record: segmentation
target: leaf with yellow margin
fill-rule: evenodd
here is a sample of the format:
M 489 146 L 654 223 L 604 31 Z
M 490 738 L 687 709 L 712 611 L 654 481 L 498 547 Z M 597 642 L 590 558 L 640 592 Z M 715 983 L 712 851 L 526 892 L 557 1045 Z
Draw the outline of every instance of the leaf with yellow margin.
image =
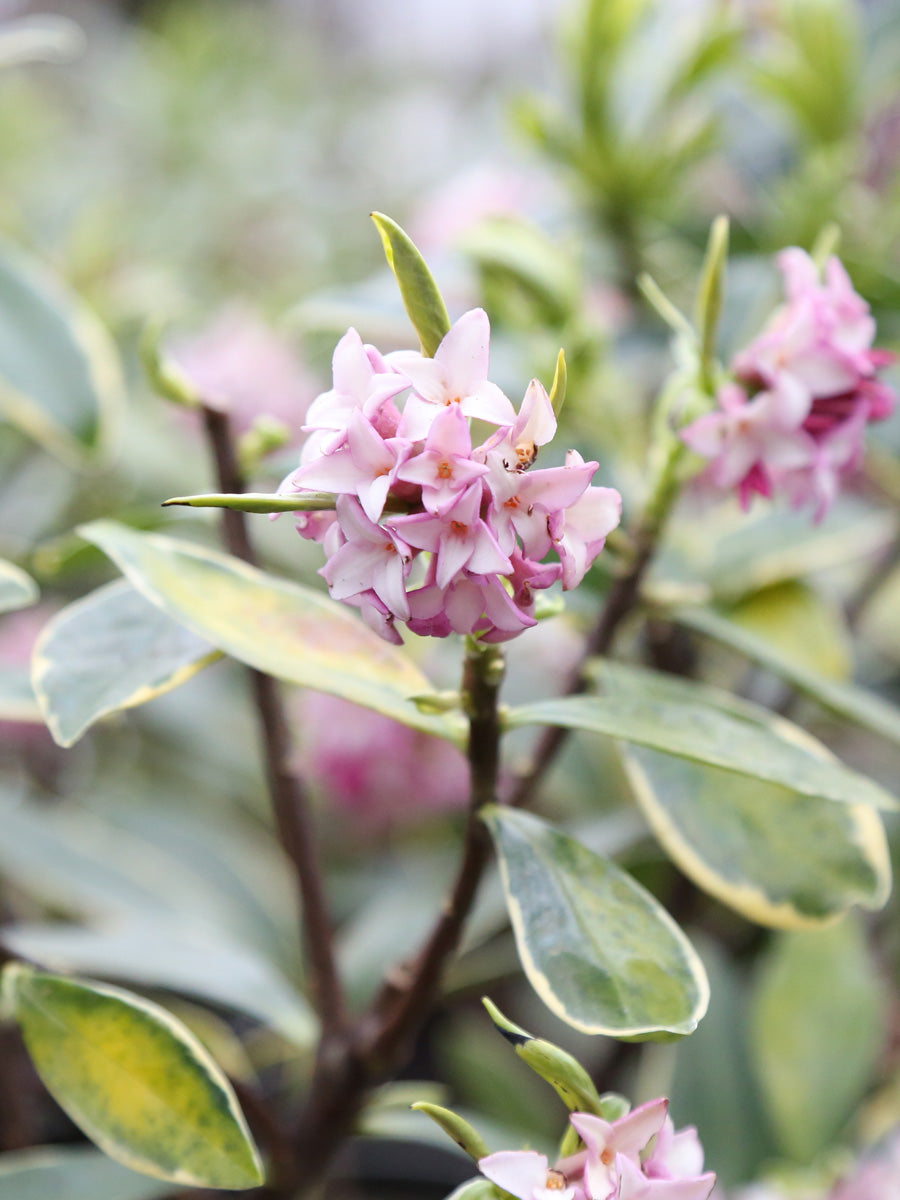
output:
M 175 1018 L 158 1006 L 122 990 L 39 972 L 15 963 L 3 971 L 3 995 L 19 1024 L 28 1050 L 43 1083 L 75 1123 L 110 1157 L 134 1170 L 181 1185 L 237 1190 L 254 1187 L 264 1181 L 259 1157 L 230 1085 L 203 1047 Z
M 140 532 L 110 521 L 98 521 L 80 528 L 78 533 L 108 554 L 142 596 L 189 630 L 238 660 L 283 680 L 333 694 L 379 712 L 409 726 L 462 743 L 467 726 L 460 712 L 423 712 L 411 698 L 434 693 L 432 685 L 402 650 L 380 638 L 346 607 L 319 592 L 266 573 L 229 556 L 161 535 Z
M 879 814 L 867 805 L 839 805 L 753 778 L 634 745 L 620 744 L 620 751 L 633 793 L 662 847 L 695 884 L 752 921 L 779 928 L 815 927 L 831 920 L 856 903 L 875 910 L 885 904 L 891 888 L 891 868 L 886 838 Z
M 99 718 L 118 710 L 138 706 L 181 685 L 222 655 L 214 648 L 151 603 L 124 580 L 117 580 L 64 608 L 48 621 L 36 642 L 32 663 L 32 682 L 43 716 L 54 739 L 62 746 L 72 746 Z
M 566 1023 L 586 1033 L 633 1039 L 686 1035 L 694 1029 L 706 1011 L 710 993 L 703 965 L 678 925 L 648 892 L 616 865 L 531 814 L 490 805 L 481 812 L 493 838 L 521 963 L 531 984 L 546 1006 Z

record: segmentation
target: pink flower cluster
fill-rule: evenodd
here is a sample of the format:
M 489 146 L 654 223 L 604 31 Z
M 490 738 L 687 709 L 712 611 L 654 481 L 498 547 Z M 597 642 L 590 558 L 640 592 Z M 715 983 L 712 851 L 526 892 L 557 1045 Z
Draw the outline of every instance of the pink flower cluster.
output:
M 896 405 L 896 394 L 875 376 L 879 368 L 894 360 L 890 352 L 872 349 L 876 328 L 867 303 L 855 291 L 842 263 L 833 256 L 827 263 L 823 280 L 812 258 L 800 248 L 788 248 L 779 255 L 787 299 L 758 338 L 736 356 L 732 367 L 735 380 L 719 389 L 717 410 L 701 417 L 683 430 L 681 436 L 693 450 L 712 461 L 705 476 L 716 488 L 736 488 L 745 509 L 755 493 L 768 497 L 780 491 L 798 506 L 813 504 L 817 521 L 827 513 L 837 495 L 842 479 L 859 467 L 867 422 L 888 417 Z
M 307 437 L 299 467 L 281 484 L 281 492 L 327 492 L 336 496 L 335 512 L 296 513 L 300 534 L 322 543 L 328 560 L 321 570 L 333 597 L 357 606 L 367 623 L 389 641 L 401 641 L 394 622 L 403 620 L 414 633 L 440 637 L 455 633 L 479 633 L 488 642 L 506 641 L 534 624 L 535 593 L 561 580 L 564 588 L 577 586 L 621 516 L 621 498 L 614 489 L 589 486 L 598 466 L 570 450 L 563 466 L 530 470 L 538 451 L 556 432 L 556 417 L 545 389 L 535 379 L 529 386 L 518 414 L 502 391 L 488 379 L 490 329 L 483 309 L 465 313 L 447 333 L 432 359 L 412 350 L 381 355 L 352 329 L 340 340 L 333 358 L 333 388 L 317 397 L 307 412 Z M 471 419 L 492 427 L 485 441 L 472 448 Z M 551 550 L 559 557 L 557 562 L 542 562 Z
M 661 1098 L 642 1105 L 613 1123 L 591 1114 L 572 1113 L 570 1119 L 586 1148 L 560 1161 L 551 1169 L 547 1157 L 533 1151 L 502 1151 L 480 1159 L 478 1166 L 484 1176 L 519 1200 L 707 1200 L 716 1182 L 714 1173 L 703 1173 L 703 1151 L 693 1126 L 676 1132 L 667 1112 L 668 1100 Z

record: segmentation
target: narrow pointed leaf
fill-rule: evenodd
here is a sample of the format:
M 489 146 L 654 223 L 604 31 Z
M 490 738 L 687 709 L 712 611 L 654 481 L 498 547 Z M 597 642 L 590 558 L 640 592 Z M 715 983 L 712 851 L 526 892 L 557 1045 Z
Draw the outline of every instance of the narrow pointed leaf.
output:
M 235 558 L 160 535 L 141 533 L 110 521 L 100 521 L 81 528 L 80 534 L 106 552 L 141 594 L 185 627 L 236 659 L 281 679 L 340 696 L 416 728 L 459 742 L 465 735 L 465 722 L 458 713 L 423 713 L 410 698 L 433 691 L 427 679 L 401 650 L 378 637 L 344 606 L 315 591 L 265 573 Z
M 101 453 L 108 447 L 111 424 L 122 405 L 123 393 L 119 366 L 113 343 L 100 323 L 58 281 L 8 243 L 0 245 L 0 415 L 68 460 Z
M 560 349 L 558 356 L 554 376 L 549 396 L 554 413 L 558 418 L 565 402 L 567 386 L 567 367 L 564 350 Z
M 238 1190 L 262 1183 L 260 1160 L 229 1083 L 198 1041 L 164 1009 L 121 990 L 45 974 L 17 964 L 3 971 L 4 994 L 21 1028 L 27 1048 L 45 1085 L 73 1120 L 102 1150 L 127 1167 L 182 1185 Z
M 481 1135 L 463 1118 L 453 1111 L 435 1104 L 420 1101 L 412 1104 L 411 1108 L 429 1117 L 467 1154 L 476 1161 L 488 1155 L 489 1149 Z
M 39 597 L 38 587 L 28 574 L 12 563 L 0 558 L 0 613 L 6 612 L 27 607 L 37 601 Z
M 63 609 L 48 622 L 35 645 L 31 677 L 42 712 L 54 739 L 62 746 L 70 746 L 101 717 L 118 710 L 138 706 L 181 685 L 221 656 L 219 652 L 151 603 L 125 581 L 119 579 Z
M 891 867 L 885 834 L 878 812 L 865 805 L 840 805 L 791 792 L 780 786 L 633 745 L 622 745 L 621 752 L 632 790 L 659 841 L 676 864 L 696 884 L 752 921 L 776 927 L 797 928 L 821 925 L 856 903 L 868 908 L 882 908 L 891 890 Z
M 670 616 L 678 623 L 730 647 L 781 677 L 828 710 L 878 734 L 900 746 L 900 709 L 866 689 L 826 677 L 795 657 L 786 655 L 767 639 L 721 614 L 708 609 L 676 609 Z
M 445 303 L 434 279 L 421 254 L 404 230 L 390 218 L 383 214 L 376 212 L 371 214 L 382 240 L 387 261 L 396 278 L 407 313 L 421 343 L 423 354 L 432 357 L 451 326 Z
M 292 494 L 244 493 L 213 493 L 171 498 L 163 502 L 163 506 L 187 506 L 191 507 L 227 509 L 259 514 L 304 511 L 327 511 L 335 509 L 335 496 L 331 494 Z
M 506 1018 L 488 997 L 481 999 L 497 1028 L 514 1047 L 517 1054 L 529 1067 L 550 1084 L 570 1109 L 605 1116 L 601 1111 L 601 1099 L 590 1077 L 578 1061 L 568 1052 L 545 1039 L 535 1038 Z
M 848 804 L 866 804 L 885 809 L 897 808 L 897 801 L 879 785 L 842 764 L 808 733 L 762 708 L 712 688 L 642 669 L 604 662 L 595 671 L 604 695 L 576 696 L 545 700 L 513 709 L 507 715 L 507 725 L 547 724 L 600 733 L 780 785 L 801 794 Z
M 708 1004 L 708 987 L 702 964 L 681 930 L 654 898 L 621 869 L 537 818 L 518 811 L 491 806 L 482 813 L 494 839 L 520 959 L 533 988 L 548 1007 L 563 1020 L 582 1032 L 632 1038 L 687 1034 L 696 1027 Z

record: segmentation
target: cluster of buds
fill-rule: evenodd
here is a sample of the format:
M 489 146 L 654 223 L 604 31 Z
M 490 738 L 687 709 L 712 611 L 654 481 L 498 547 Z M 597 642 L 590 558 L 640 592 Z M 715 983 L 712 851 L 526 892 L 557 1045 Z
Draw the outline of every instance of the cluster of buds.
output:
M 598 466 L 570 450 L 563 466 L 531 470 L 539 449 L 555 436 L 557 422 L 547 391 L 535 380 L 529 385 L 518 414 L 505 394 L 488 378 L 490 328 L 483 309 L 465 313 L 449 330 L 431 359 L 413 350 L 382 354 L 350 329 L 334 351 L 332 389 L 317 397 L 309 407 L 301 463 L 280 486 L 281 493 L 331 493 L 335 498 L 334 511 L 296 513 L 300 534 L 321 543 L 328 559 L 321 571 L 333 597 L 358 607 L 367 623 L 389 641 L 401 641 L 395 622 L 403 620 L 414 633 L 440 637 L 476 633 L 489 643 L 508 640 L 534 624 L 535 593 L 560 581 L 566 589 L 577 586 L 621 516 L 621 498 L 614 489 L 589 486 Z M 472 448 L 472 419 L 491 427 L 485 441 Z M 542 561 L 553 550 L 559 561 Z
M 703 1173 L 703 1152 L 695 1129 L 691 1126 L 676 1132 L 667 1112 L 668 1101 L 661 1098 L 642 1105 L 613 1123 L 587 1113 L 571 1113 L 570 1120 L 585 1148 L 550 1167 L 547 1157 L 533 1151 L 504 1151 L 481 1158 L 478 1164 L 483 1175 L 518 1200 L 707 1200 L 716 1182 L 714 1173 Z
M 719 389 L 717 410 L 706 414 L 681 431 L 682 438 L 694 451 L 711 460 L 705 476 L 714 487 L 726 490 L 736 488 L 745 509 L 755 493 L 768 497 L 780 492 L 797 506 L 813 504 L 817 521 L 827 513 L 837 495 L 842 479 L 859 467 L 867 422 L 888 417 L 896 405 L 895 393 L 875 376 L 878 370 L 893 360 L 892 353 L 871 348 L 877 330 L 867 303 L 855 291 L 843 266 L 835 256 L 827 262 L 823 279 L 814 261 L 800 248 L 788 248 L 779 257 L 787 299 L 760 335 L 736 357 L 732 366 L 733 380 Z

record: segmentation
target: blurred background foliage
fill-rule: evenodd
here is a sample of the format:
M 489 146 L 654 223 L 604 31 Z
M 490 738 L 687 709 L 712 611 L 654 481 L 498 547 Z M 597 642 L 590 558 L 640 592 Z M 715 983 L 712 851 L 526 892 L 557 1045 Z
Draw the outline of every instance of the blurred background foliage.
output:
M 54 9 L 84 31 L 84 46 L 67 61 L 9 64 L 0 75 L 0 231 L 11 246 L 0 276 L 0 316 L 18 309 L 22 274 L 47 269 L 55 280 L 44 319 L 46 397 L 75 387 L 71 356 L 86 350 L 96 372 L 78 392 L 96 424 L 61 430 L 49 399 L 38 421 L 7 405 L 0 429 L 0 555 L 30 572 L 41 588 L 40 604 L 0 618 L 1 908 L 8 944 L 28 956 L 159 993 L 206 1039 L 229 1073 L 289 1102 L 308 1080 L 311 1029 L 292 924 L 291 888 L 273 837 L 241 672 L 222 662 L 144 707 L 118 713 L 64 752 L 41 726 L 26 677 L 31 644 L 50 615 L 114 574 L 73 528 L 101 515 L 215 544 L 215 521 L 160 510 L 165 496 L 206 490 L 213 482 L 198 426 L 154 396 L 139 366 L 139 337 L 149 321 L 216 363 L 255 321 L 266 321 L 291 357 L 297 414 L 275 411 L 272 361 L 252 337 L 232 376 L 245 372 L 239 421 L 269 412 L 290 426 L 287 447 L 265 457 L 251 437 L 243 443 L 255 488 L 271 489 L 294 462 L 303 406 L 327 384 L 331 347 L 350 322 L 383 349 L 409 344 L 411 336 L 366 213 L 388 211 L 418 239 L 455 315 L 480 302 L 492 317 L 494 377 L 516 397 L 534 373 L 549 383 L 560 344 L 570 364 L 565 434 L 625 496 L 627 514 L 641 502 L 650 407 L 669 365 L 667 333 L 635 284 L 648 271 L 675 302 L 689 308 L 711 218 L 728 213 L 733 241 L 721 346 L 723 359 L 755 332 L 779 293 L 771 254 L 789 243 L 812 247 L 833 222 L 855 286 L 872 302 L 884 346 L 900 349 L 900 12 L 897 0 L 517 0 L 435 6 L 420 0 L 173 0 L 129 5 L 72 0 Z M 554 1019 L 523 985 L 496 878 L 488 883 L 463 954 L 409 1072 L 505 1139 L 544 1147 L 560 1115 L 481 1017 L 476 997 L 489 988 L 525 1026 L 570 1047 L 591 1065 L 601 1086 L 642 1098 L 670 1091 L 676 1123 L 697 1123 L 712 1166 L 729 1188 L 771 1170 L 823 1194 L 857 1147 L 877 1142 L 900 1118 L 897 905 L 820 933 L 768 933 L 698 890 L 664 858 L 632 803 L 618 760 L 606 743 L 578 736 L 555 768 L 541 810 L 628 865 L 688 927 L 713 981 L 711 1011 L 695 1036 L 677 1045 L 639 1047 L 583 1038 Z M 733 620 L 785 656 L 900 701 L 899 430 L 896 420 L 879 429 L 865 472 L 820 528 L 795 514 L 684 501 L 654 580 L 659 595 L 713 596 Z M 379 771 L 376 751 L 391 735 L 346 716 L 330 759 L 315 696 L 292 699 L 300 758 L 316 789 L 343 962 L 354 998 L 368 997 L 387 966 L 417 942 L 452 870 L 455 798 L 429 808 L 421 798 L 454 767 L 417 747 L 418 773 L 403 784 Z M 843 724 L 726 645 L 662 622 L 631 631 L 630 652 L 658 666 L 685 668 L 791 712 L 849 761 L 897 790 L 898 748 Z M 579 623 L 606 586 L 602 562 L 564 615 L 510 646 L 509 701 L 547 693 L 578 654 Z M 76 1132 L 41 1093 L 12 1034 L 0 1032 L 0 1149 L 76 1141 Z M 402 1082 L 385 1090 L 363 1118 L 365 1135 L 429 1141 L 429 1123 L 405 1107 L 425 1091 Z M 253 526 L 272 568 L 315 584 L 316 556 L 283 519 Z M 73 348 L 55 320 L 78 296 L 106 327 Z M 438 686 L 456 686 L 454 647 L 441 643 L 416 649 Z M 0 348 L 0 374 L 30 371 L 28 334 Z M 427 1162 L 436 1196 L 469 1171 L 450 1157 Z M 390 1176 L 392 1158 L 345 1159 L 348 1176 Z M 5 4 L 1 34 L 36 12 L 49 4 Z M 338 774 L 352 750 L 361 782 L 355 793 Z M 215 323 L 236 303 L 239 323 L 215 334 Z M 512 767 L 529 738 L 521 731 L 509 740 Z M 14 1165 L 0 1195 L 21 1198 Z

